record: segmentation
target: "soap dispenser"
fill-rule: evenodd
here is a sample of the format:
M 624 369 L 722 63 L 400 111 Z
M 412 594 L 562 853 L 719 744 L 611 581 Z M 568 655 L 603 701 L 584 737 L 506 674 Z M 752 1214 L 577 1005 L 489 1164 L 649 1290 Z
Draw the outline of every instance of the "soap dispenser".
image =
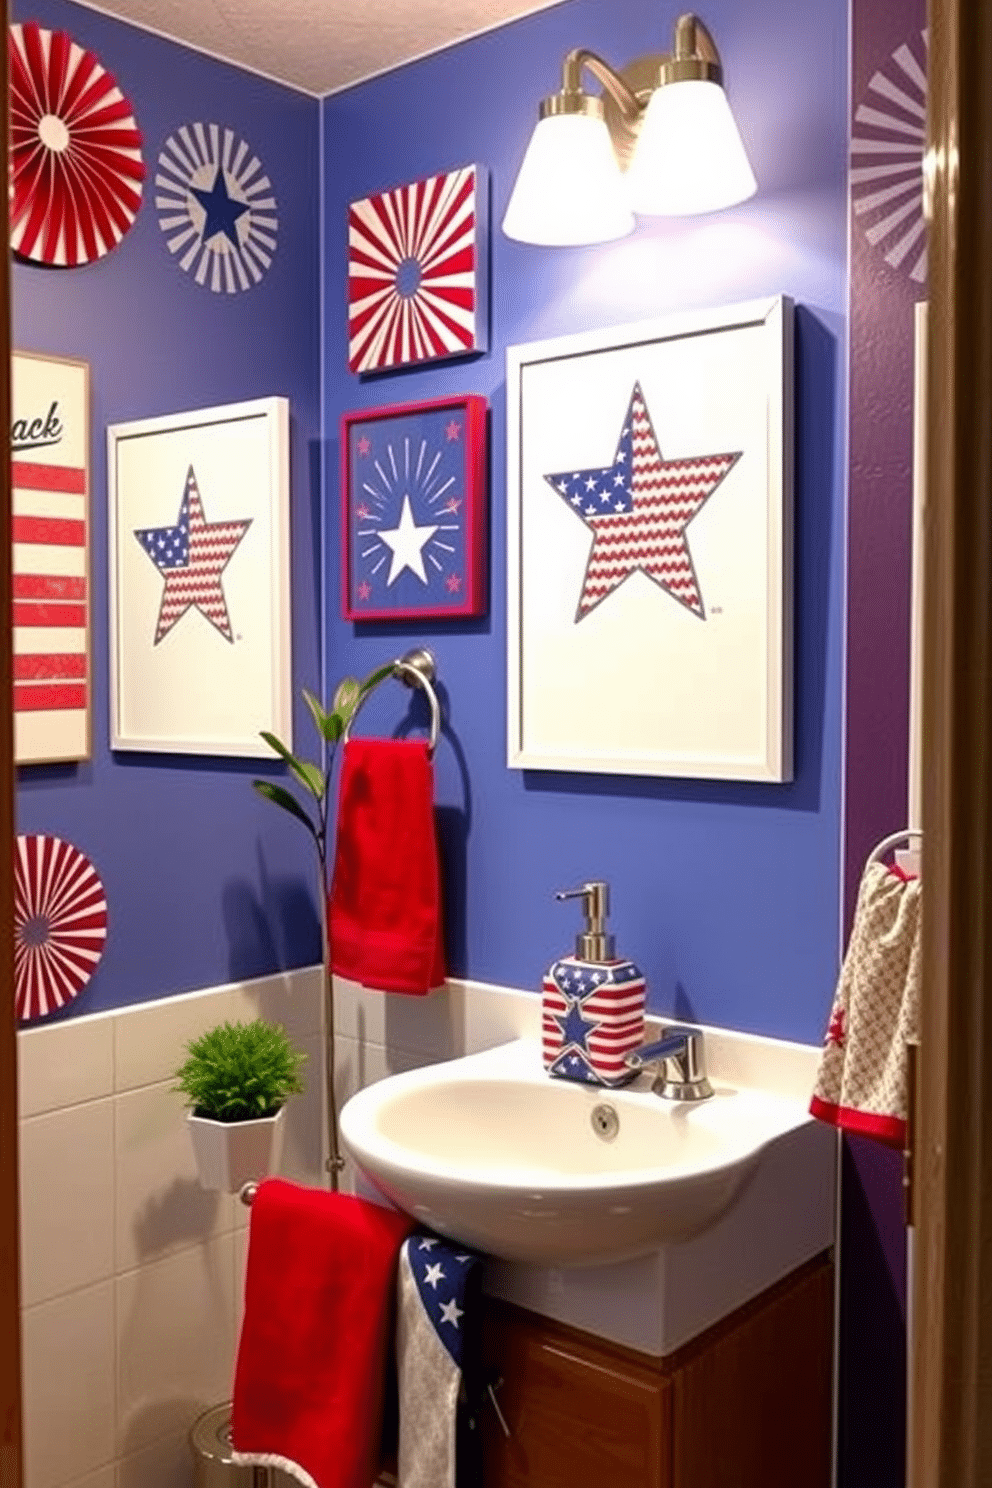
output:
M 625 1064 L 626 1055 L 644 1042 L 645 977 L 632 961 L 616 958 L 614 936 L 606 931 L 610 889 L 605 881 L 589 881 L 577 889 L 557 892 L 557 900 L 580 898 L 586 927 L 576 936 L 574 955 L 566 955 L 552 963 L 543 980 L 542 1027 L 544 1065 L 552 1076 L 603 1086 L 619 1086 L 635 1077 Z

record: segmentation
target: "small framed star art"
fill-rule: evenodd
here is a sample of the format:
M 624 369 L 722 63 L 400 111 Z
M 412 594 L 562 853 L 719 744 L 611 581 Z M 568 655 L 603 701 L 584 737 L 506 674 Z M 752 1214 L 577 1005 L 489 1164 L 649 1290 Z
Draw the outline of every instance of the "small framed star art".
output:
M 260 730 L 273 731 L 291 747 L 289 480 L 289 400 L 276 397 L 110 426 L 108 430 L 111 745 L 112 749 L 239 756 L 271 756 Z
M 343 614 L 350 620 L 431 618 L 438 619 L 482 615 L 486 608 L 486 400 L 477 394 L 347 413 L 341 419 L 343 591 Z
M 792 306 L 778 297 L 717 310 L 699 312 L 508 348 L 508 762 L 511 767 L 778 782 L 792 779 Z

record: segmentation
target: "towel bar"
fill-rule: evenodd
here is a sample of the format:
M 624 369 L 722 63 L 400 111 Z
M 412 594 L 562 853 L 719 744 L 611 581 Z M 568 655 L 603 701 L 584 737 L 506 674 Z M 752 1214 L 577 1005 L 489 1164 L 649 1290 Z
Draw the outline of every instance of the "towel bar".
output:
M 868 856 L 867 863 L 880 862 L 885 852 L 905 839 L 912 838 L 922 839 L 923 835 L 922 830 L 915 828 L 906 828 L 889 834 L 877 843 Z
M 435 657 L 427 648 L 419 647 L 408 652 L 394 661 L 390 672 L 379 681 L 396 678 L 409 687 L 419 687 L 426 695 L 431 711 L 431 720 L 428 753 L 432 757 L 437 745 L 441 722 L 440 705 L 433 685 L 436 675 Z M 351 717 L 343 732 L 342 743 L 347 743 L 352 724 L 367 699 L 376 688 L 372 687 L 362 698 Z

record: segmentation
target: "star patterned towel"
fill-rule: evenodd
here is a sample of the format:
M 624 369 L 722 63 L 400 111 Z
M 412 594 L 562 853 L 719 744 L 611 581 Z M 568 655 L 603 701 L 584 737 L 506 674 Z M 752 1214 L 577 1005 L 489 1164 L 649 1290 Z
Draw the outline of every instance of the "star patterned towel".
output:
M 378 1470 L 386 1373 L 395 1312 L 397 1253 L 412 1224 L 406 1215 L 354 1197 L 272 1179 L 261 1182 L 251 1209 L 244 1312 L 235 1373 L 231 1421 L 233 1459 L 241 1464 L 278 1467 L 307 1488 L 369 1488 Z
M 908 1111 L 907 1044 L 918 1039 L 920 971 L 921 880 L 878 862 L 871 862 L 863 875 L 850 939 L 830 1015 L 817 1081 L 810 1108 L 812 1115 L 841 1128 L 877 1138 L 891 1146 L 904 1147 Z
M 397 1350 L 399 1408 L 398 1488 L 475 1488 L 481 1480 L 480 1435 L 475 1418 L 477 1352 L 475 1338 L 478 1322 L 477 1296 L 482 1276 L 478 1255 L 430 1235 L 414 1234 L 405 1241 L 400 1251 Z

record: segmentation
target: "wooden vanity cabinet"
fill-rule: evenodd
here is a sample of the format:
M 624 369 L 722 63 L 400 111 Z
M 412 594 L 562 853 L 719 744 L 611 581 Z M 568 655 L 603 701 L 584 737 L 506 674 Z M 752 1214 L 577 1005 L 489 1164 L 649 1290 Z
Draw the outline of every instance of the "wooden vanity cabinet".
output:
M 626 1349 L 489 1298 L 485 1302 L 483 1358 L 510 1433 L 507 1437 L 490 1402 L 483 1408 L 484 1488 L 798 1488 L 830 1488 L 833 1266 L 826 1254 L 807 1265 L 674 1354 L 661 1360 Z
M 483 1404 L 484 1488 L 631 1488 L 669 1488 L 670 1384 L 643 1357 L 495 1301 L 488 1301 L 483 1349 L 485 1368 L 495 1383 L 495 1398 L 510 1431 L 507 1437 L 491 1403 Z

